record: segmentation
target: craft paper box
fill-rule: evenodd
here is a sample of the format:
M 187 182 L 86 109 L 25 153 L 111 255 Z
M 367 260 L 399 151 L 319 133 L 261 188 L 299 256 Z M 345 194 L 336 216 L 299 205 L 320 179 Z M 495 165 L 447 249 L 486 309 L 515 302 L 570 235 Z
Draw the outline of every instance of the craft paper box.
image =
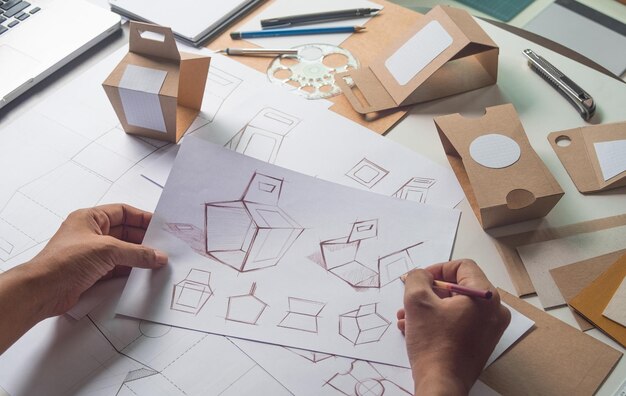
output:
M 577 188 L 582 193 L 589 193 L 603 191 L 615 188 L 626 186 L 626 122 L 589 126 L 553 132 L 548 135 L 548 140 Z M 614 157 L 610 163 L 604 165 L 608 166 L 613 165 L 615 172 L 620 172 L 605 180 L 596 149 L 596 144 L 608 144 L 613 147 L 613 151 L 605 154 L 607 158 Z
M 435 118 L 434 121 L 449 161 L 483 229 L 505 225 L 545 216 L 556 204 L 565 193 L 533 149 L 530 144 L 515 110 L 511 103 L 487 108 L 485 114 L 479 118 L 466 118 L 457 113 Z
M 351 104 L 358 113 L 365 114 L 436 99 L 476 89 L 497 83 L 497 76 L 499 48 L 466 11 L 450 7 L 437 6 L 409 28 L 379 58 L 369 66 L 336 74 L 336 81 Z M 347 84 L 350 80 L 354 83 L 354 89 Z
M 209 57 L 186 53 L 178 51 L 170 28 L 141 23 L 130 22 L 129 52 L 115 68 L 103 83 L 103 87 L 124 129 L 128 133 L 173 142 L 177 142 L 195 119 L 201 107 L 210 61 Z

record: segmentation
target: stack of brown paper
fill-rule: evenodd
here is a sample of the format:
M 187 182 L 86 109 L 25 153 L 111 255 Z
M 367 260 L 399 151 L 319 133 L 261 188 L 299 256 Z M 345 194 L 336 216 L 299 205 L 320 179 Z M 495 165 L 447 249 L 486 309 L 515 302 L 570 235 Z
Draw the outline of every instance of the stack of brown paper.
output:
M 480 378 L 483 382 L 498 392 L 505 395 L 590 395 L 595 393 L 623 355 L 614 349 L 590 336 L 579 331 L 561 321 L 504 291 L 498 290 L 503 301 L 535 322 L 534 328 L 523 337 L 483 372 Z
M 582 290 L 579 294 L 569 301 L 570 306 L 576 310 L 581 315 L 610 337 L 626 348 L 626 327 L 603 316 L 603 311 L 626 276 L 626 254 L 613 264 L 608 269 L 586 288 Z
M 532 231 L 499 237 L 494 239 L 497 248 L 503 260 L 505 266 L 518 295 L 522 296 L 535 293 L 535 289 L 517 251 L 517 247 L 529 244 L 547 241 L 567 237 L 573 235 L 592 232 L 626 225 L 626 215 L 619 215 L 606 218 L 598 219 L 569 225 L 557 228 L 549 228 L 537 229 Z
M 605 180 L 595 148 L 596 143 L 608 142 L 620 140 L 626 140 L 626 122 L 616 123 L 582 127 L 561 131 L 553 132 L 548 135 L 548 139 L 555 152 L 579 191 L 585 193 L 598 192 L 620 187 L 626 186 L 626 170 Z M 626 155 L 622 153 L 622 157 Z
M 434 121 L 449 161 L 465 193 L 467 198 L 481 225 L 485 229 L 545 216 L 556 204 L 564 194 L 562 189 L 530 145 L 513 105 L 506 104 L 487 108 L 484 117 L 468 119 L 458 114 L 436 117 Z
M 467 11 L 450 7 L 436 6 L 413 25 L 404 25 L 403 31 L 396 35 L 396 40 L 383 51 L 378 54 L 378 58 L 367 66 L 337 74 L 335 80 L 356 111 L 362 114 L 366 114 L 436 99 L 495 84 L 497 77 L 499 48 L 482 29 Z M 344 79 L 349 79 L 354 82 L 354 87 L 350 87 Z M 360 99 L 353 91 L 358 91 Z
M 384 7 L 380 15 L 372 18 L 366 24 L 366 31 L 357 34 L 353 34 L 340 45 L 354 55 L 362 65 L 368 65 L 376 61 L 385 50 L 396 43 L 406 31 L 408 26 L 412 26 L 425 16 L 403 7 L 384 0 L 371 0 Z M 408 108 L 401 108 L 364 116 L 355 111 L 344 95 L 340 95 L 327 99 L 333 102 L 331 110 L 380 134 L 384 134 L 403 118 L 407 112 Z M 258 46 L 241 40 L 231 40 L 229 31 L 238 31 L 252 18 L 270 5 L 272 1 L 267 1 L 264 5 L 260 6 L 213 41 L 208 46 L 213 49 L 220 49 L 238 47 L 254 48 Z M 242 56 L 232 58 L 265 74 L 272 59 Z
M 582 291 L 586 287 L 591 283 L 615 262 L 620 257 L 626 253 L 626 249 L 618 251 L 556 268 L 550 270 L 550 274 L 557 285 L 564 299 L 569 301 Z M 586 331 L 595 327 L 577 313 L 570 307 L 581 330 Z
M 179 53 L 171 29 L 143 23 L 130 22 L 129 52 L 116 67 L 102 84 L 124 130 L 128 133 L 177 143 L 200 112 L 210 61 L 209 57 L 185 53 Z M 160 36 L 162 40 L 144 37 L 145 32 Z

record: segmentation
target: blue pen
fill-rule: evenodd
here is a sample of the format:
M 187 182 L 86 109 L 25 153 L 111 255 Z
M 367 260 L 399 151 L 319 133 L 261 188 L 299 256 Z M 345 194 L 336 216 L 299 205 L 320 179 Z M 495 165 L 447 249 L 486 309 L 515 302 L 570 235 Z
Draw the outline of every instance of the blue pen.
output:
M 299 35 L 312 35 L 321 34 L 344 33 L 356 33 L 365 30 L 366 28 L 362 26 L 343 26 L 341 27 L 311 28 L 303 29 L 276 29 L 256 31 L 238 32 L 231 32 L 230 37 L 235 40 L 239 39 L 286 36 Z

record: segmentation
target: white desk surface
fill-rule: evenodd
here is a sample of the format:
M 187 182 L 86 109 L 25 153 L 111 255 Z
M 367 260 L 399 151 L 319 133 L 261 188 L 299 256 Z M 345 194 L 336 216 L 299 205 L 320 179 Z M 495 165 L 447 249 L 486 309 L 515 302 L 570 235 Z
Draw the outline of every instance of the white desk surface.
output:
M 550 147 L 546 137 L 549 132 L 586 125 L 574 109 L 555 91 L 528 68 L 521 52 L 525 47 L 533 48 L 565 72 L 597 100 L 598 112 L 594 121 L 603 123 L 623 121 L 626 116 L 622 107 L 626 100 L 626 85 L 546 49 L 540 47 L 485 22 L 480 23 L 500 47 L 499 76 L 497 85 L 461 95 L 416 106 L 401 123 L 389 133 L 388 137 L 424 155 L 441 164 L 448 166 L 432 118 L 439 115 L 457 112 L 467 115 L 480 115 L 484 107 L 510 102 L 515 105 L 532 145 L 562 186 L 566 194 L 555 208 L 544 220 L 532 221 L 496 230 L 492 234 L 525 231 L 540 226 L 559 226 L 597 218 L 626 213 L 626 188 L 615 190 L 611 193 L 584 196 L 578 192 Z M 459 206 L 463 213 L 453 254 L 455 258 L 470 257 L 477 261 L 495 284 L 509 291 L 514 289 L 500 257 L 488 234 L 481 229 L 467 202 L 463 201 Z M 104 58 L 127 42 L 128 36 L 125 28 L 123 35 L 118 35 L 93 49 L 29 92 L 0 111 L 0 128 L 6 125 L 67 82 Z M 613 395 L 626 377 L 626 359 L 623 358 L 598 392 L 599 395 Z M 556 317 L 576 327 L 573 317 L 567 308 L 548 311 Z M 595 329 L 587 333 L 623 352 L 626 351 Z M 541 307 L 536 296 L 525 300 L 536 306 Z

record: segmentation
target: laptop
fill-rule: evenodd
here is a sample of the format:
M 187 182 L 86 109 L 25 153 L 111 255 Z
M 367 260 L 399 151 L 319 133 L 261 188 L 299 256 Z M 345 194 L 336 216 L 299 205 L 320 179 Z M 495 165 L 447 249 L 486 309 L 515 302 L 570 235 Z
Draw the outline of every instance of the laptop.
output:
M 120 16 L 82 0 L 0 0 L 0 109 L 5 105 L 103 39 L 120 29 Z
M 148 1 L 134 0 L 109 0 L 111 10 L 129 19 L 151 23 L 172 28 L 173 33 L 178 40 L 189 45 L 200 46 L 208 40 L 214 37 L 236 20 L 255 7 L 261 0 L 173 0 L 152 0 Z

